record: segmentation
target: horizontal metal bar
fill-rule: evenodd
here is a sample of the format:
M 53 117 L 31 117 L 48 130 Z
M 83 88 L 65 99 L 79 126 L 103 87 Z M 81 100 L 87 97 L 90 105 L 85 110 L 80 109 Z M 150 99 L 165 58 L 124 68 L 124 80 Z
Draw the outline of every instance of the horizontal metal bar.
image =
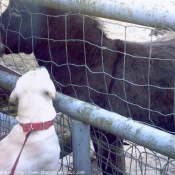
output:
M 164 27 L 169 28 L 173 30 L 175 29 L 175 3 L 173 0 L 167 1 L 154 0 L 150 1 L 140 0 L 126 0 L 128 1 L 122 0 L 87 0 L 24 0 L 22 1 L 30 2 L 33 4 L 39 4 L 43 6 L 54 8 L 67 10 L 73 12 L 79 12 L 85 14 L 117 20 L 132 23 L 148 26 L 156 28 L 160 28 Z
M 89 124 L 103 130 L 131 141 L 145 147 L 174 159 L 175 159 L 175 136 L 165 132 L 159 130 L 128 118 L 122 116 L 116 113 L 111 112 L 92 105 L 81 101 L 70 97 L 60 93 L 57 93 L 57 96 L 54 104 L 55 108 L 63 113 L 68 115 L 75 119 Z
M 91 125 L 115 135 L 119 136 L 126 139 L 157 152 L 169 157 L 175 159 L 175 135 L 172 135 L 154 128 L 135 121 L 122 116 L 116 113 L 111 112 L 92 105 L 79 100 L 73 98 L 60 93 L 57 93 L 56 99 L 54 101 L 54 106 L 56 110 L 68 115 L 75 119 Z M 0 86 L 8 90 L 12 90 L 18 78 L 2 71 L 0 71 Z M 7 82 L 6 77 L 8 77 L 8 83 L 11 87 L 5 85 Z
M 0 70 L 0 87 L 10 92 L 15 88 L 16 83 L 18 79 L 18 77 L 7 72 Z

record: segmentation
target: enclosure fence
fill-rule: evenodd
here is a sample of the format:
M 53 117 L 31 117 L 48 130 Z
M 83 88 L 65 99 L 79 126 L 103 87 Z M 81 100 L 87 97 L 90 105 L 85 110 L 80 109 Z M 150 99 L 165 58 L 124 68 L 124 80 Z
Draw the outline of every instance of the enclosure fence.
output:
M 120 100 L 126 103 L 129 109 L 134 106 L 150 112 L 146 117 L 152 122 L 147 123 L 147 120 L 134 120 L 133 116 L 123 116 L 113 111 L 109 97 L 108 100 L 109 106 L 108 110 L 100 108 L 93 100 L 89 103 L 71 97 L 58 92 L 53 104 L 58 113 L 55 119 L 55 128 L 60 142 L 61 150 L 61 157 L 60 161 L 61 167 L 61 171 L 67 174 L 85 174 L 100 175 L 104 174 L 133 175 L 171 175 L 175 174 L 175 141 L 174 130 L 169 130 L 155 124 L 149 114 L 151 112 L 162 115 L 165 120 L 171 115 L 174 115 L 174 111 L 165 114 L 158 109 L 153 111 L 150 106 L 146 107 L 136 104 L 132 104 L 129 100 L 128 94 L 126 86 L 124 86 L 124 98 Z M 148 6 L 143 0 L 138 2 L 131 0 L 126 2 L 121 0 L 111 1 L 73 1 L 63 0 L 57 1 L 35 0 L 31 2 L 37 5 L 46 6 L 52 8 L 65 9 L 73 13 L 62 15 L 50 15 L 42 13 L 34 13 L 33 15 L 47 16 L 47 19 L 64 17 L 67 23 L 67 17 L 80 15 L 84 23 L 84 17 L 95 19 L 91 15 L 135 23 L 131 24 L 102 18 L 99 18 L 102 28 L 101 42 L 103 38 L 104 33 L 110 38 L 123 40 L 126 47 L 126 41 L 137 42 L 144 42 L 148 44 L 149 52 L 148 56 L 138 56 L 130 54 L 126 48 L 121 53 L 116 50 L 92 43 L 84 38 L 83 40 L 79 39 L 73 40 L 84 43 L 89 43 L 95 47 L 100 48 L 102 53 L 105 49 L 112 53 L 123 54 L 124 58 L 129 55 L 132 59 L 141 60 L 148 60 L 151 66 L 151 61 L 157 60 L 166 64 L 174 64 L 174 59 L 166 58 L 152 58 L 152 45 L 154 41 L 159 42 L 174 38 L 174 21 L 175 15 L 173 2 L 165 2 L 161 4 L 158 1 L 150 2 Z M 18 121 L 14 118 L 17 114 L 16 108 L 8 103 L 9 94 L 14 88 L 19 76 L 32 69 L 38 67 L 38 61 L 34 54 L 27 55 L 23 53 L 15 54 L 13 53 L 0 57 L 0 139 L 4 138 Z M 122 82 L 131 84 L 134 87 L 141 88 L 145 87 L 159 89 L 174 92 L 175 87 L 164 87 L 152 84 L 140 84 L 136 82 L 129 82 L 125 77 L 125 71 L 126 67 L 124 64 L 123 73 L 123 77 L 116 77 L 106 71 L 104 61 L 102 56 L 101 60 L 102 71 L 92 70 L 85 64 L 86 69 L 93 74 L 91 75 L 100 74 L 104 75 L 104 86 L 107 90 L 108 77 Z M 111 96 L 117 99 L 121 98 L 118 94 L 110 93 L 107 91 L 101 91 L 88 84 L 89 97 L 91 97 L 91 90 L 99 94 Z M 51 42 L 61 42 L 57 39 L 48 37 L 42 39 L 38 33 L 38 36 L 31 36 L 31 38 L 45 40 Z M 62 66 L 53 61 L 51 51 L 49 60 L 59 69 Z M 2 13 L 8 6 L 1 0 L 1 9 Z M 71 84 L 74 90 L 78 87 L 83 87 L 83 84 Z M 84 65 L 67 63 L 67 67 L 71 66 L 80 67 Z M 53 79 L 57 84 L 58 90 L 62 85 L 60 81 Z M 25 12 L 31 14 L 30 10 L 26 8 Z M 134 24 L 140 24 L 149 26 L 150 27 L 140 26 Z M 108 166 L 112 169 L 112 173 L 107 170 Z M 30 0 L 24 0 L 20 2 L 30 2 Z M 10 29 L 3 28 L 6 32 Z M 69 41 L 65 37 L 64 42 Z M 73 78 L 73 76 L 70 71 L 70 77 Z M 148 99 L 150 95 L 148 90 Z M 112 139 L 109 143 L 110 136 Z M 48 47 L 48 50 L 52 49 Z

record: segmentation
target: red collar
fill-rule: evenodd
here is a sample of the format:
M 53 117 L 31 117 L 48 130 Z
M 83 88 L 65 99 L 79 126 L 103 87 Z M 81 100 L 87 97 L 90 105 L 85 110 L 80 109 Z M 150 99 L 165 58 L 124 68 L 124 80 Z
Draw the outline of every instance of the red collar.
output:
M 33 131 L 44 130 L 48 129 L 49 128 L 53 125 L 53 120 L 51 121 L 44 122 L 34 123 L 29 123 L 25 124 L 19 123 L 22 127 L 23 128 L 23 132 L 29 132 L 32 128 Z

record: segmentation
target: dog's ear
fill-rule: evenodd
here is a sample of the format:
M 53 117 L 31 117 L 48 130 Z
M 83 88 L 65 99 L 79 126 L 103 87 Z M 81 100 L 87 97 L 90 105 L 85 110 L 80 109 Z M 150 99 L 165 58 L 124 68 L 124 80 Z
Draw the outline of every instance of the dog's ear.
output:
M 18 100 L 17 94 L 15 90 L 14 89 L 10 95 L 9 102 L 12 104 L 17 104 Z

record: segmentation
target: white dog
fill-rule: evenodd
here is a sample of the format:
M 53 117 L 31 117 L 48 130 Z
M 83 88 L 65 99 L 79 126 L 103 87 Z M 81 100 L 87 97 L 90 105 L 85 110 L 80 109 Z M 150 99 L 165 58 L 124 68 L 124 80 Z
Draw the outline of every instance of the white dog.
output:
M 29 136 L 27 141 L 23 149 L 15 170 L 15 174 L 56 174 L 59 169 L 60 148 L 58 140 L 53 124 L 53 120 L 56 114 L 52 101 L 55 97 L 56 93 L 55 87 L 47 71 L 43 66 L 39 68 L 28 72 L 21 77 L 18 80 L 15 88 L 10 96 L 10 102 L 15 104 L 16 102 L 18 105 L 18 114 L 16 118 L 18 122 L 13 128 L 6 138 L 3 139 L 0 143 L 0 174 L 9 174 L 15 162 L 24 143 L 24 141 L 29 130 L 32 128 L 33 130 Z

